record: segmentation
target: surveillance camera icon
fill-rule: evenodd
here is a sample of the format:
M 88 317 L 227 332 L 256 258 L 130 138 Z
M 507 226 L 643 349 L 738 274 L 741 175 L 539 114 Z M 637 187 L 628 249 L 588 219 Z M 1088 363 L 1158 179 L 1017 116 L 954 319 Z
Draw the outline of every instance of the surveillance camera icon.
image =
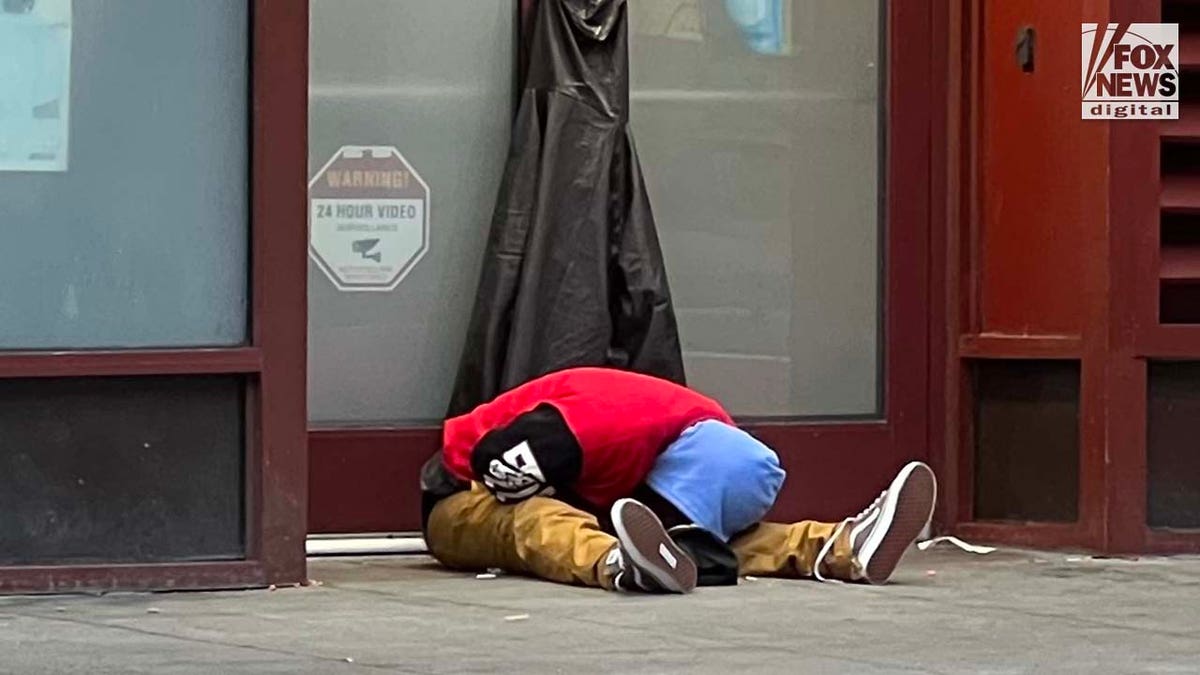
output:
M 372 260 L 377 263 L 381 263 L 382 255 L 380 251 L 371 252 L 380 242 L 379 238 L 367 239 L 357 240 L 352 243 L 352 248 L 353 252 L 360 255 L 363 259 Z

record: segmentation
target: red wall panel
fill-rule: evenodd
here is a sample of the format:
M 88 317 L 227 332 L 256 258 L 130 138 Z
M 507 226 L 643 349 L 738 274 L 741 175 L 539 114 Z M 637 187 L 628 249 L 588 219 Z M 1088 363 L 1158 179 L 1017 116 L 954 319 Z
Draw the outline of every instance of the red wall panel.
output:
M 1081 22 L 1105 22 L 1108 3 L 1090 0 L 990 0 L 984 3 L 981 87 L 980 181 L 981 221 L 978 236 L 978 293 L 980 332 L 1018 334 L 1080 334 L 1086 319 L 1083 288 L 1099 279 L 1097 257 L 1103 257 L 1106 243 L 1108 131 L 1105 123 L 1080 119 Z M 1034 72 L 1025 72 L 1016 60 L 1018 32 L 1027 25 L 1035 30 Z

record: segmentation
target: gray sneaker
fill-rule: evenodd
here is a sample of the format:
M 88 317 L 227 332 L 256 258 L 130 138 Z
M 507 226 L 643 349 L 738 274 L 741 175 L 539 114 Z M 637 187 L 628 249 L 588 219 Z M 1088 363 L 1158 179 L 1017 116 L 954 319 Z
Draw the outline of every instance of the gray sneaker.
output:
M 671 538 L 656 515 L 645 505 L 633 499 L 621 499 L 612 506 L 611 516 L 619 543 L 609 555 L 606 564 L 616 568 L 614 583 L 619 590 L 650 592 L 687 593 L 697 587 L 697 567 L 691 559 Z
M 936 500 L 936 481 L 933 471 L 924 462 L 910 462 L 899 473 L 887 489 L 866 509 L 848 522 L 851 549 L 853 553 L 855 565 L 864 580 L 872 584 L 884 584 L 889 580 L 902 557 L 930 520 Z

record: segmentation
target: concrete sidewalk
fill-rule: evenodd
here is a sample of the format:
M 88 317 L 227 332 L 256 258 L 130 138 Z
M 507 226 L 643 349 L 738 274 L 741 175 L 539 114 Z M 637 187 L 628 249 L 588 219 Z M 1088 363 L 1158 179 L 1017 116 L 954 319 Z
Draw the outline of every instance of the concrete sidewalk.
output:
M 702 589 L 688 597 L 623 596 L 508 577 L 488 580 L 442 571 L 422 557 L 313 560 L 310 575 L 324 585 L 274 591 L 0 598 L 0 673 L 678 673 L 1087 672 L 1200 672 L 1200 559 L 1094 560 L 1063 555 L 1005 551 L 979 557 L 949 549 L 909 555 L 892 586 L 872 587 L 775 580 L 746 580 L 737 588 Z

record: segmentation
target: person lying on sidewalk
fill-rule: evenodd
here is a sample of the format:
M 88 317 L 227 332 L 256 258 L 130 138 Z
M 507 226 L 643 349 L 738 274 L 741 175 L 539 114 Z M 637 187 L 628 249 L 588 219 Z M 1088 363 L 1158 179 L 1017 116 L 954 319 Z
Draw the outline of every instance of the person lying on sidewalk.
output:
M 470 570 L 496 568 L 555 581 L 619 590 L 687 592 L 697 586 L 697 567 L 678 542 L 695 538 L 697 527 L 732 549 L 739 574 L 886 583 L 903 554 L 929 520 L 937 491 L 932 471 L 921 462 L 908 463 L 875 502 L 858 515 L 835 523 L 803 522 L 788 524 L 758 522 L 772 505 L 785 476 L 773 451 L 737 427 L 720 404 L 690 389 L 660 379 L 619 370 L 577 367 L 537 378 L 445 424 L 442 450 L 422 471 L 424 530 L 429 551 L 447 567 Z M 691 522 L 668 533 L 654 510 L 630 496 L 638 490 L 668 521 Z M 610 513 L 614 535 L 604 530 L 596 513 Z

